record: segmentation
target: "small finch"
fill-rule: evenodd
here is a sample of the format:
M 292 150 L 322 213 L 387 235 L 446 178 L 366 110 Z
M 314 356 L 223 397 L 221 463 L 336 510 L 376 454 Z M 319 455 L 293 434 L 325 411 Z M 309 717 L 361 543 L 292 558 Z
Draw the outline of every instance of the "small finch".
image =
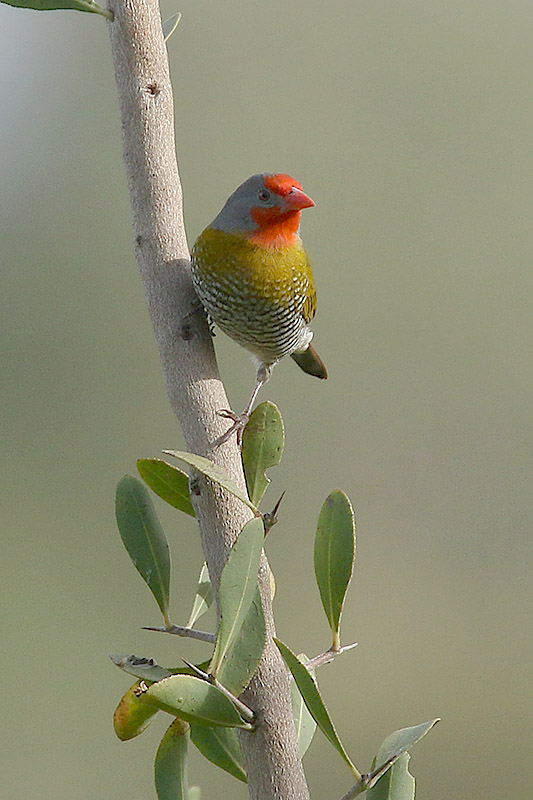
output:
M 304 371 L 319 378 L 328 378 L 324 364 L 310 343 L 313 335 L 308 326 L 316 312 L 316 289 L 310 261 L 299 235 L 301 210 L 316 205 L 303 190 L 301 184 L 287 174 L 262 173 L 252 176 L 236 189 L 220 212 L 198 238 L 192 250 L 192 271 L 195 288 L 202 304 L 211 319 L 225 333 L 253 354 L 258 363 L 256 382 L 250 400 L 242 414 L 224 410 L 218 413 L 233 420 L 233 424 L 217 443 L 225 442 L 236 432 L 239 444 L 260 388 L 271 376 L 273 367 L 284 356 L 290 355 Z

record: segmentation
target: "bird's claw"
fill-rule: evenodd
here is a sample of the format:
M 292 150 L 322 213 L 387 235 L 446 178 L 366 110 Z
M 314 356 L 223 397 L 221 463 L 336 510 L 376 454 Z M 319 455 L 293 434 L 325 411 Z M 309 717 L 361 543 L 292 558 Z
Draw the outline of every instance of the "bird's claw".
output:
M 231 410 L 225 409 L 217 412 L 219 416 L 230 419 L 233 423 L 228 430 L 217 439 L 214 446 L 217 447 L 228 441 L 235 433 L 237 437 L 237 443 L 239 447 L 242 445 L 242 441 L 244 430 L 248 422 L 250 417 L 249 413 L 245 412 L 241 414 L 237 414 Z

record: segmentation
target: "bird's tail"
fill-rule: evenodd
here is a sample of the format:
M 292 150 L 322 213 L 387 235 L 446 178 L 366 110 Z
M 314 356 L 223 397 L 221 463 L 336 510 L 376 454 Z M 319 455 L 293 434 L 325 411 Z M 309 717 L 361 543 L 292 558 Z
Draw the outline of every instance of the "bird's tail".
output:
M 310 345 L 304 352 L 295 352 L 291 354 L 292 358 L 304 372 L 322 379 L 326 379 L 328 377 L 326 368 L 322 360 L 314 348 Z

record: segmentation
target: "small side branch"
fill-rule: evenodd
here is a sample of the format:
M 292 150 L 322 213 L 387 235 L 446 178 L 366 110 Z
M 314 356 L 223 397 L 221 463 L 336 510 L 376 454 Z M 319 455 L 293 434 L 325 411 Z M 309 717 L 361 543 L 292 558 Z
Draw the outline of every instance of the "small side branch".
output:
M 305 666 L 308 669 L 313 670 L 334 660 L 340 655 L 356 647 L 358 643 L 357 642 L 341 647 L 337 650 L 331 648 L 318 655 L 306 662 Z
M 258 723 L 256 716 L 252 710 L 224 686 L 218 680 L 215 676 L 202 670 L 197 666 L 184 659 L 181 660 L 200 678 L 213 685 L 218 689 L 232 702 L 239 712 L 244 720 L 254 726 Z
M 159 626 L 143 626 L 143 630 L 147 630 L 171 634 L 183 637 L 190 638 L 214 644 L 216 641 L 216 634 L 191 628 L 174 625 L 169 626 L 171 627 Z
M 362 780 L 352 787 L 340 800 L 351 800 L 360 794 L 368 788 L 364 783 L 365 780 Z M 367 776 L 363 776 L 362 775 L 363 779 Z
M 351 800 L 365 791 L 372 788 L 378 781 L 396 761 L 399 756 L 396 754 L 390 758 L 383 764 L 370 773 L 361 775 L 361 780 L 351 788 L 340 800 Z

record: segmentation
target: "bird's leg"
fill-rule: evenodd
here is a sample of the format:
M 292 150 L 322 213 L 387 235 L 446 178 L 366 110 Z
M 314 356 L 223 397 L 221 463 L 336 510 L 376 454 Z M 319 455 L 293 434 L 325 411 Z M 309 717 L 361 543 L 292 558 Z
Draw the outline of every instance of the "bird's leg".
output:
M 218 415 L 232 420 L 233 424 L 222 436 L 217 439 L 216 446 L 223 444 L 230 439 L 232 435 L 236 433 L 238 446 L 241 446 L 243 434 L 245 428 L 249 420 L 252 408 L 256 398 L 261 388 L 266 381 L 257 379 L 250 399 L 245 409 L 241 414 L 237 414 L 229 409 L 220 410 Z
M 269 379 L 272 372 L 273 364 L 269 364 L 261 363 L 258 369 L 254 388 L 249 401 L 245 409 L 242 414 L 237 414 L 230 410 L 222 410 L 218 412 L 220 416 L 233 420 L 233 425 L 220 437 L 216 441 L 215 446 L 219 446 L 229 440 L 233 434 L 237 434 L 237 442 L 240 447 L 242 440 L 244 430 L 249 420 L 254 403 L 261 388 Z

